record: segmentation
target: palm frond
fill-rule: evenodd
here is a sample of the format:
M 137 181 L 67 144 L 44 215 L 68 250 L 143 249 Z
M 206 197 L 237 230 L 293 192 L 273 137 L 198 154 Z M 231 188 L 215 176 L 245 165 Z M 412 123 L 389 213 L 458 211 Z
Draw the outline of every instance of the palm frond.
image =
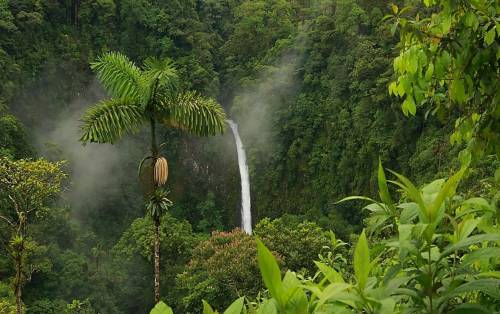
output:
M 179 128 L 200 136 L 204 136 L 215 135 L 219 133 L 223 133 L 225 128 L 226 115 L 222 107 L 214 99 L 205 98 L 194 92 L 188 92 L 184 93 L 180 93 L 174 96 L 165 96 L 161 99 L 158 110 L 159 120 L 169 126 Z
M 81 128 L 84 132 L 80 139 L 84 144 L 89 142 L 104 143 L 114 143 L 126 133 L 132 133 L 137 131 L 144 122 L 143 112 L 140 105 L 135 104 L 132 99 L 122 99 L 114 98 L 101 101 L 87 110 L 82 119 L 83 124 Z
M 91 69 L 95 71 L 99 80 L 103 85 L 109 94 L 114 97 L 127 97 L 140 101 L 143 93 L 143 80 L 140 69 L 124 55 L 118 52 L 110 52 L 98 58 L 96 62 L 91 63 Z
M 178 82 L 178 77 L 177 72 L 175 68 L 174 62 L 169 58 L 161 59 L 150 57 L 144 61 L 143 71 L 143 75 L 145 84 L 148 88 L 147 102 L 154 94 L 158 95 L 159 92 L 164 93 L 167 91 L 172 94 L 177 90 Z

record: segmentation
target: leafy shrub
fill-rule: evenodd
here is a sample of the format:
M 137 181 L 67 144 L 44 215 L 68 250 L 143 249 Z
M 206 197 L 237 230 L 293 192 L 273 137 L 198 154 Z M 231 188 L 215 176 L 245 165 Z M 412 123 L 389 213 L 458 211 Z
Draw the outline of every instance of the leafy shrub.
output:
M 314 261 L 325 247 L 329 246 L 330 242 L 328 233 L 313 222 L 287 223 L 281 218 L 273 220 L 266 218 L 258 223 L 255 228 L 254 233 L 265 243 L 267 247 L 281 256 L 284 267 L 290 269 L 312 275 L 314 274 L 315 268 Z
M 185 307 L 185 312 L 201 312 L 201 300 L 203 299 L 219 307 L 226 307 L 233 299 L 243 295 L 254 298 L 263 287 L 263 283 L 258 274 L 257 253 L 255 240 L 240 229 L 236 229 L 230 232 L 213 232 L 209 239 L 200 243 L 193 251 L 193 255 L 185 272 L 178 277 L 178 284 L 187 292 L 182 301 Z

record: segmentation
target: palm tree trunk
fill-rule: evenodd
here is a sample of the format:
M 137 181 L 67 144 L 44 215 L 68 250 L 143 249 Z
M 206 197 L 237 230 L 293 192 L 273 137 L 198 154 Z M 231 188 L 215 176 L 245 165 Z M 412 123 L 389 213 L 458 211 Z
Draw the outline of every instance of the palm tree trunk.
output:
M 155 214 L 154 221 L 154 285 L 155 303 L 158 303 L 160 300 L 160 216 Z
M 155 304 L 160 301 L 160 217 L 158 213 L 156 213 L 153 218 L 154 220 L 154 292 Z M 151 130 L 151 150 L 153 159 L 153 163 L 157 161 L 158 155 L 158 149 L 156 141 L 156 133 L 155 122 L 154 118 L 150 118 Z

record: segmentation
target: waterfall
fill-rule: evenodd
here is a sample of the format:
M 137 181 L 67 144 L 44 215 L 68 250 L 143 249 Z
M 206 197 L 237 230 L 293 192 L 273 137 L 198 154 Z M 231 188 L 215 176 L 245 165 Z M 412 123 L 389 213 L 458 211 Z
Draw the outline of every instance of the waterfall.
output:
M 250 185 L 249 178 L 248 167 L 246 159 L 246 154 L 240 137 L 238 131 L 238 127 L 236 123 L 231 120 L 227 120 L 228 123 L 233 133 L 235 140 L 237 149 L 238 163 L 240 172 L 241 182 L 241 196 L 242 200 L 241 215 L 241 226 L 244 231 L 248 234 L 252 234 L 251 208 L 250 193 Z

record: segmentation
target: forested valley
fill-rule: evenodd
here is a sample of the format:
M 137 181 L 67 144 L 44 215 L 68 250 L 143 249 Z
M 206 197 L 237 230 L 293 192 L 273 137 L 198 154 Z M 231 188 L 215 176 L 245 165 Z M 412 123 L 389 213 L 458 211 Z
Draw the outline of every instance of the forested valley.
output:
M 0 314 L 172 313 L 298 313 L 500 313 L 500 69 L 500 1 L 493 0 L 0 0 Z

